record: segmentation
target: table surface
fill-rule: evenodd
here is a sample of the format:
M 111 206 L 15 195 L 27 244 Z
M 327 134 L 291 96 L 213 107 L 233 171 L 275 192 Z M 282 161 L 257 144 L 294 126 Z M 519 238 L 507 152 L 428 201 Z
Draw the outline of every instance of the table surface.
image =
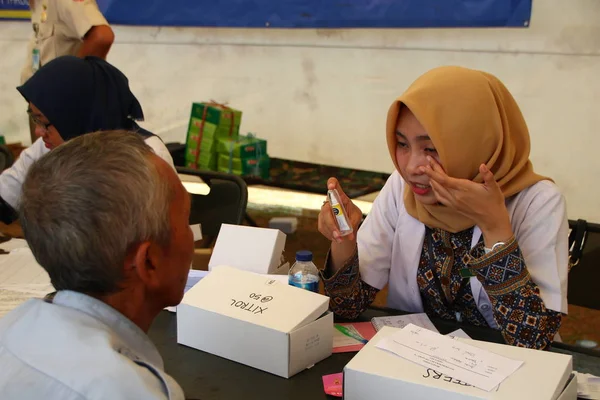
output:
M 318 363 L 310 369 L 304 371 L 288 379 L 283 378 L 198 350 L 177 344 L 176 314 L 162 311 L 156 319 L 149 332 L 150 337 L 156 345 L 165 362 L 165 370 L 182 386 L 187 399 L 202 400 L 231 399 L 334 399 L 324 394 L 322 382 L 322 375 L 342 372 L 343 368 L 356 353 L 337 353 Z M 557 343 L 551 351 L 573 355 L 574 370 L 600 375 L 600 352 L 583 349 Z M 488 328 L 476 327 L 433 318 L 432 321 L 442 335 L 461 328 L 474 339 L 498 343 L 504 343 L 500 332 Z M 384 309 L 368 309 L 358 321 L 367 321 L 376 316 L 405 314 L 399 311 Z

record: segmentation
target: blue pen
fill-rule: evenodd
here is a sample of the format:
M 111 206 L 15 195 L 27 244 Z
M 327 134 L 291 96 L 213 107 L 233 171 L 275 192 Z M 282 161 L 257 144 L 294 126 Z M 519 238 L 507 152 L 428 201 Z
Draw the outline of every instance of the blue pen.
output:
M 340 325 L 334 324 L 334 327 L 343 334 L 356 340 L 362 343 L 363 344 L 367 344 L 368 342 L 369 341 L 345 327 Z

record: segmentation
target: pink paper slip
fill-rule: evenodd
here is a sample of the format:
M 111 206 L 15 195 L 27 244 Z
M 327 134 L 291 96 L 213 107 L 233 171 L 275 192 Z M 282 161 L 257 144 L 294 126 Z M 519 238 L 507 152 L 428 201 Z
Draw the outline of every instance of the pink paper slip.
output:
M 333 353 L 353 352 L 357 352 L 364 347 L 364 344 L 344 334 L 334 327 L 334 334 Z M 339 325 L 359 334 L 363 338 L 367 341 L 371 339 L 376 333 L 375 329 L 371 322 L 361 322 L 357 323 L 346 323 L 334 324 Z
M 336 374 L 326 375 L 322 377 L 324 388 L 325 393 L 332 396 L 337 397 L 343 397 L 343 373 L 338 373 Z

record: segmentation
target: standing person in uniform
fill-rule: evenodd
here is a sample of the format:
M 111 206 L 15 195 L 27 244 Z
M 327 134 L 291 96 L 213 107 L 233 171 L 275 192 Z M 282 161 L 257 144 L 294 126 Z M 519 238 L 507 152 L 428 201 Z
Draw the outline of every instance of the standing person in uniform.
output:
M 64 56 L 51 61 L 23 85 L 17 88 L 29 105 L 29 112 L 36 126 L 36 134 L 40 137 L 30 147 L 23 151 L 14 164 L 0 174 L 0 221 L 9 224 L 17 218 L 16 210 L 20 201 L 21 187 L 31 165 L 45 154 L 64 142 L 79 136 L 97 131 L 118 130 L 126 130 L 138 133 L 160 158 L 164 159 L 174 170 L 173 161 L 167 148 L 159 137 L 141 128 L 136 121 L 144 120 L 143 109 L 129 87 L 127 78 L 116 68 L 104 60 L 94 57 L 79 58 L 72 56 Z
M 498 329 L 508 344 L 539 349 L 548 348 L 559 329 L 563 314 L 567 314 L 568 224 L 564 197 L 550 179 L 536 174 L 529 159 L 530 139 L 526 123 L 516 102 L 506 87 L 495 77 L 484 72 L 456 67 L 440 67 L 421 76 L 389 108 L 387 123 L 387 141 L 391 158 L 397 169 L 390 177 L 356 235 L 341 236 L 329 204 L 325 203 L 319 216 L 319 231 L 333 242 L 323 276 L 326 293 L 330 296 L 332 309 L 338 315 L 354 319 L 370 305 L 378 291 L 389 285 L 388 307 L 411 312 L 423 312 L 439 318 Z M 337 180 L 333 178 L 328 181 L 328 189 L 338 189 L 353 229 L 359 229 L 362 213 L 343 192 Z
M 40 67 L 57 57 L 68 55 L 83 57 L 87 56 L 106 57 L 114 41 L 114 34 L 108 23 L 100 11 L 95 0 L 30 0 L 31 18 L 33 30 L 33 34 L 28 47 L 26 63 L 21 74 L 21 86 L 25 83 Z M 35 127 L 30 118 L 30 132 L 32 144 L 35 140 Z

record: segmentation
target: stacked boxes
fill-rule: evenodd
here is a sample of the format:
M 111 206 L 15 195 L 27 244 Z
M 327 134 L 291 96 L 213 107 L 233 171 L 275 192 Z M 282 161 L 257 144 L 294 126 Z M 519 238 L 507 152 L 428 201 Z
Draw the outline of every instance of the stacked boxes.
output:
M 239 136 L 239 128 L 241 121 L 242 112 L 220 104 L 209 102 L 211 103 L 194 103 L 192 107 L 186 143 L 186 167 L 196 169 L 200 169 L 217 170 L 217 164 L 218 160 L 216 144 L 219 139 L 237 140 Z
M 219 172 L 225 172 L 243 176 L 253 176 L 268 179 L 269 175 L 270 159 L 267 153 L 267 141 L 262 139 L 256 138 L 252 133 L 245 136 L 240 136 L 236 138 L 221 138 L 217 139 L 216 150 L 218 155 L 217 166 Z

